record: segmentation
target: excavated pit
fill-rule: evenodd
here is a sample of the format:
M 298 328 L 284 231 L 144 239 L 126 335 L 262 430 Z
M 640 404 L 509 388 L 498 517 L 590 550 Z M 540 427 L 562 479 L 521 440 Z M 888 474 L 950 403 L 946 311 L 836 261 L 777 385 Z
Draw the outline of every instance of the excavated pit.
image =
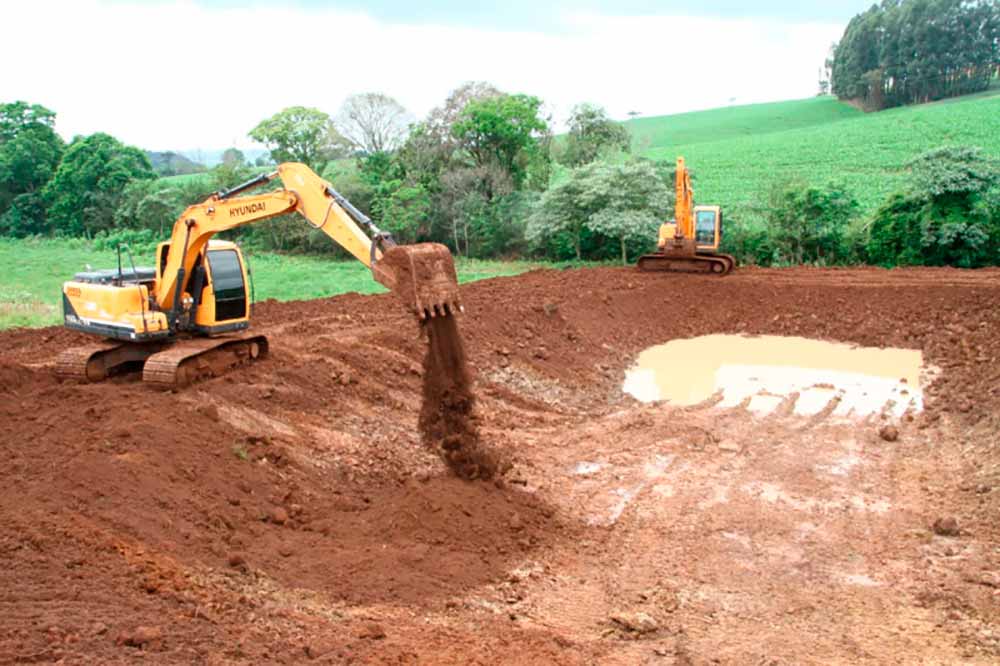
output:
M 998 660 L 1000 460 L 1000 271 L 741 269 L 724 279 L 603 269 L 535 272 L 462 286 L 466 315 L 459 318 L 468 373 L 460 373 L 453 332 L 433 330 L 444 365 L 427 364 L 428 337 L 393 297 L 351 295 L 317 301 L 258 304 L 253 329 L 271 340 L 271 356 L 258 364 L 172 393 L 151 389 L 132 376 L 90 386 L 54 379 L 51 363 L 59 351 L 85 339 L 62 329 L 0 332 L 0 559 L 0 662 L 123 663 L 395 663 L 994 663 Z M 801 337 L 860 346 L 908 349 L 941 370 L 923 390 L 923 412 L 840 420 L 828 411 L 798 414 L 790 402 L 763 415 L 740 404 L 642 404 L 621 391 L 626 372 L 645 349 L 666 342 L 716 334 Z M 439 451 L 454 432 L 460 444 L 495 452 L 506 471 L 494 484 L 458 479 Z M 492 467 L 461 465 L 471 477 Z M 425 403 L 455 408 L 422 414 Z

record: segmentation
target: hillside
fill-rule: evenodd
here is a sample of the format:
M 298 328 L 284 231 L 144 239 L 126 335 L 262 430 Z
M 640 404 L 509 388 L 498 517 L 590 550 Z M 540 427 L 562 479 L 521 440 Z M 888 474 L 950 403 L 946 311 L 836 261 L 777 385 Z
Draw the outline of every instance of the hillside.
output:
M 182 150 L 178 152 L 191 160 L 210 168 L 215 166 L 222 162 L 222 157 L 226 149 L 193 149 L 191 150 Z M 254 163 L 259 157 L 266 157 L 270 154 L 268 150 L 259 148 L 240 149 L 248 163 Z
M 146 154 L 149 159 L 154 171 L 161 176 L 189 175 L 205 171 L 205 166 L 189 159 L 182 154 L 170 151 L 166 152 L 146 151 Z
M 635 119 L 624 123 L 633 135 L 636 148 L 641 151 L 652 150 L 673 145 L 686 145 L 719 141 L 784 131 L 825 125 L 841 120 L 863 116 L 862 112 L 831 97 L 818 97 L 809 99 L 717 108 L 680 114 Z
M 819 184 L 835 179 L 848 185 L 866 211 L 878 206 L 886 195 L 900 186 L 905 162 L 924 151 L 944 145 L 965 144 L 979 146 L 1000 158 L 1000 90 L 995 88 L 988 93 L 919 106 L 904 107 L 867 115 L 830 97 L 729 108 L 635 120 L 626 123 L 635 136 L 635 149 L 642 156 L 669 161 L 682 154 L 695 174 L 696 199 L 702 203 L 719 203 L 733 212 L 744 212 L 765 198 L 772 183 L 788 179 L 800 179 Z

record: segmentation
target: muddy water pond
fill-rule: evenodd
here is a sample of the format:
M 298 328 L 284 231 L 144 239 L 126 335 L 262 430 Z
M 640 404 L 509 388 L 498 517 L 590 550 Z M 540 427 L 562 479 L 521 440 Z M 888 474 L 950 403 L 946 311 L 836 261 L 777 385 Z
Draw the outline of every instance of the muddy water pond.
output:
M 888 348 L 863 348 L 841 343 L 797 337 L 765 336 L 709 335 L 696 338 L 674 340 L 643 351 L 627 374 L 622 390 L 643 402 L 665 401 L 673 405 L 690 406 L 717 398 L 721 407 L 743 406 L 759 414 L 769 413 L 786 401 L 794 400 L 794 412 L 810 416 L 825 411 L 833 415 L 863 417 L 874 413 L 898 418 L 908 411 L 920 412 L 923 407 L 922 389 L 933 372 L 924 366 L 920 350 Z

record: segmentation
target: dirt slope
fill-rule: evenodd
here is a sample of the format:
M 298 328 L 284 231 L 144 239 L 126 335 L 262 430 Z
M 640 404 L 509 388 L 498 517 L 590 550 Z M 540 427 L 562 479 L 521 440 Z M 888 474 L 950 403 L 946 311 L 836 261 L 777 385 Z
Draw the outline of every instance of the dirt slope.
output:
M 61 383 L 52 377 L 50 359 L 82 338 L 60 329 L 0 333 L 0 562 L 0 662 L 115 663 L 145 655 L 157 663 L 735 663 L 994 663 L 1000 656 L 1000 528 L 1000 271 L 743 270 L 727 278 L 641 275 L 627 269 L 536 272 L 462 287 L 468 313 L 460 322 L 476 382 L 475 426 L 484 444 L 503 450 L 513 467 L 500 483 L 462 482 L 422 445 L 418 431 L 425 340 L 390 297 L 352 295 L 320 301 L 259 305 L 254 326 L 271 337 L 272 357 L 254 368 L 171 393 L 150 389 L 128 375 L 98 386 Z M 943 373 L 930 392 L 928 415 L 902 424 L 898 441 L 878 438 L 878 423 L 795 418 L 787 409 L 762 419 L 742 411 L 638 405 L 619 391 L 624 370 L 640 349 L 670 339 L 717 332 L 800 335 L 865 344 L 919 348 Z

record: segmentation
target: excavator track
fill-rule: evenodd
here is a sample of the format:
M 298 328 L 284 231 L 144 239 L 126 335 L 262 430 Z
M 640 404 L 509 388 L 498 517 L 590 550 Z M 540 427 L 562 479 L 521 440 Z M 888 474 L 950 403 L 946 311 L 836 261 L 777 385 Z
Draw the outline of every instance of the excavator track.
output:
M 183 387 L 197 381 L 223 374 L 232 368 L 249 364 L 266 356 L 268 352 L 268 341 L 264 335 L 244 335 L 213 338 L 191 339 L 177 341 L 166 350 L 149 357 L 143 369 L 143 381 L 149 384 L 169 388 Z
M 643 272 L 672 272 L 699 273 L 723 276 L 731 272 L 735 266 L 735 259 L 729 254 L 718 254 L 672 255 L 665 253 L 658 253 L 641 256 L 636 266 Z
M 97 382 L 105 379 L 126 364 L 132 362 L 141 362 L 163 349 L 163 344 L 150 343 L 142 344 L 107 340 L 65 350 L 56 359 L 56 374 L 63 379 L 73 379 L 83 382 Z

